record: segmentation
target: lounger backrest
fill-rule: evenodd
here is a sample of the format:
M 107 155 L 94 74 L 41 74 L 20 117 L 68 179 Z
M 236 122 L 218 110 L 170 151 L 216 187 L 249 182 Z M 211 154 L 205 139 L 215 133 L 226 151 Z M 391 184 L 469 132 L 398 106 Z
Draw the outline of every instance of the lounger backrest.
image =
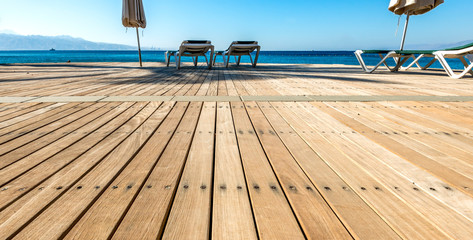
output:
M 258 44 L 258 42 L 256 41 L 236 41 L 232 42 L 232 44 Z
M 184 44 L 211 44 L 211 41 L 207 40 L 184 40 L 181 45 Z
M 230 45 L 227 50 L 228 51 L 235 53 L 248 53 L 252 52 L 257 48 L 258 44 L 258 42 L 256 41 L 233 41 Z M 238 46 L 235 46 L 236 45 Z M 246 45 L 248 46 L 245 46 Z
M 209 51 L 211 45 L 211 41 L 207 40 L 186 40 L 181 43 L 180 51 L 192 54 L 205 53 Z

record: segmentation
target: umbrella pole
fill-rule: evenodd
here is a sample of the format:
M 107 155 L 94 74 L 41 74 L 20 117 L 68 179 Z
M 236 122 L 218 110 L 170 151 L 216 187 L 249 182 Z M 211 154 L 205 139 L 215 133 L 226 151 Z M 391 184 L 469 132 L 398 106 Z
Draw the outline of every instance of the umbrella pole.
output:
M 140 67 L 142 67 L 142 63 L 141 52 L 140 45 L 139 34 L 138 27 L 136 27 L 137 38 L 138 44 L 139 57 Z
M 400 50 L 403 50 L 405 41 L 406 35 L 407 30 L 409 21 L 409 16 L 410 16 L 408 12 L 407 15 L 407 16 L 404 29 L 403 35 L 401 43 Z

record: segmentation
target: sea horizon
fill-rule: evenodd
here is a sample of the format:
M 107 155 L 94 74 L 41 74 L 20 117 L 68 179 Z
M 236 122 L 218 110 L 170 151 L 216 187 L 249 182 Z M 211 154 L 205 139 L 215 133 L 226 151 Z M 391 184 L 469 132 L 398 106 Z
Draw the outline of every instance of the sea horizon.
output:
M 0 50 L 0 64 L 16 64 L 39 63 L 63 63 L 86 62 L 134 62 L 138 61 L 138 50 L 35 50 Z M 286 64 L 328 64 L 359 65 L 359 64 L 354 54 L 354 50 L 262 50 L 257 63 Z M 166 50 L 142 50 L 142 58 L 143 62 L 165 62 L 165 54 Z M 366 54 L 365 61 L 367 65 L 376 65 L 380 60 L 378 55 L 372 54 Z M 459 61 L 453 61 L 451 66 L 455 69 L 463 69 L 463 64 Z M 244 63 L 250 63 L 250 58 L 244 56 L 241 61 Z M 422 58 L 420 64 L 426 64 L 431 60 L 427 58 Z M 217 56 L 216 62 L 218 63 L 223 61 L 221 56 Z M 431 67 L 436 68 L 442 68 L 438 62 Z M 190 62 L 192 58 L 183 58 L 183 62 Z M 206 60 L 199 58 L 200 63 Z M 172 56 L 171 62 L 175 61 Z M 229 61 L 234 62 L 234 58 Z

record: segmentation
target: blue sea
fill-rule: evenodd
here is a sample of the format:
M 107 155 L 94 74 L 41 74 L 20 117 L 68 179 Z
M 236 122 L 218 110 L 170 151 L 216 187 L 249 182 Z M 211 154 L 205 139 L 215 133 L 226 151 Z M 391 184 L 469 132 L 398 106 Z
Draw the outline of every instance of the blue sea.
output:
M 69 51 L 57 50 L 55 51 L 0 51 L 0 64 L 23 63 L 52 63 L 79 62 L 138 62 L 138 55 L 137 51 Z M 334 64 L 359 65 L 353 51 L 261 51 L 258 63 L 299 64 Z M 144 62 L 165 62 L 164 51 L 142 51 L 142 58 Z M 379 56 L 366 54 L 365 57 L 365 63 L 369 65 L 375 65 L 379 60 Z M 464 69 L 460 61 L 452 61 L 452 68 L 459 69 Z M 242 57 L 242 62 L 249 62 L 249 57 Z M 438 62 L 431 67 L 438 68 L 442 68 Z M 424 66 L 430 59 L 424 59 L 421 62 Z M 216 62 L 222 62 L 221 57 L 219 55 Z M 191 58 L 183 58 L 183 61 L 191 61 Z

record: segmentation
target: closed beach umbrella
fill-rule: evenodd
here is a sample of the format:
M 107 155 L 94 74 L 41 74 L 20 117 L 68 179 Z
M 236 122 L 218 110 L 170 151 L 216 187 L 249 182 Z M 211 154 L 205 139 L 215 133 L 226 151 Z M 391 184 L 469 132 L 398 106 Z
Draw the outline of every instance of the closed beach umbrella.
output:
M 128 27 L 136 28 L 137 37 L 139 54 L 140 68 L 142 65 L 141 52 L 140 45 L 138 29 L 139 27 L 144 28 L 146 27 L 146 20 L 143 7 L 142 0 L 123 0 L 122 18 L 122 22 L 123 26 Z
M 410 15 L 418 15 L 423 14 L 433 9 L 444 2 L 444 0 L 391 0 L 388 9 L 394 13 L 398 15 L 406 14 L 407 16 L 402 39 L 401 44 L 401 49 L 403 51 L 406 34 L 407 29 Z

